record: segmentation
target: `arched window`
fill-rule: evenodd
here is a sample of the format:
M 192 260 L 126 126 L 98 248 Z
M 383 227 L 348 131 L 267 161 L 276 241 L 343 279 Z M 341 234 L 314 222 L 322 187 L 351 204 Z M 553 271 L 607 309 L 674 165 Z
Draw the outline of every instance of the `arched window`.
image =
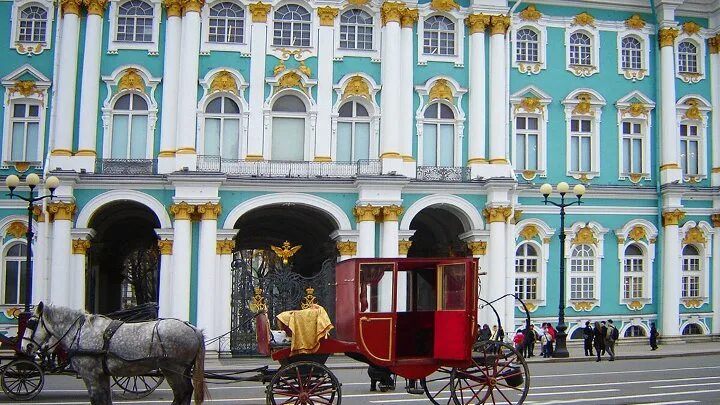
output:
M 622 69 L 630 69 L 639 70 L 643 68 L 643 53 L 641 41 L 632 36 L 627 36 L 622 39 L 621 48 L 622 46 Z
M 636 244 L 630 244 L 625 249 L 623 271 L 623 299 L 640 299 L 645 297 L 645 270 L 646 262 L 643 250 Z
M 447 17 L 435 15 L 425 19 L 424 24 L 423 53 L 433 55 L 455 55 L 455 23 Z
M 20 242 L 10 245 L 7 249 L 3 259 L 4 284 L 3 291 L 3 304 L 20 304 L 25 302 L 25 285 L 26 263 L 27 248 L 25 243 Z
M 640 326 L 636 325 L 632 325 L 625 331 L 624 336 L 625 337 L 645 337 L 646 335 L 645 329 L 644 329 Z
M 372 50 L 373 46 L 373 17 L 365 11 L 357 9 L 352 9 L 343 13 L 340 18 L 340 48 L 344 49 L 363 50 Z
M 595 284 L 596 272 L 595 253 L 592 247 L 586 244 L 582 244 L 573 247 L 570 258 L 570 300 L 590 300 L 595 299 Z
M 18 42 L 29 43 L 43 43 L 46 41 L 47 19 L 47 10 L 38 6 L 30 6 L 20 10 L 18 21 Z
M 682 289 L 681 298 L 696 298 L 701 296 L 701 258 L 698 249 L 692 245 L 686 245 L 682 251 Z
M 141 0 L 131 0 L 120 5 L 118 11 L 116 37 L 116 41 L 129 42 L 153 42 L 153 7 Z
M 231 2 L 223 2 L 213 5 L 210 9 L 208 39 L 209 42 L 218 43 L 224 43 L 239 44 L 244 43 L 244 10 L 236 4 Z
M 515 285 L 515 295 L 524 300 L 538 300 L 539 268 L 539 255 L 536 247 L 532 244 L 527 242 L 520 245 L 516 250 L 515 269 L 516 274 Z
M 539 144 L 538 144 L 540 135 L 539 118 L 536 116 L 526 116 L 524 115 L 515 117 L 515 136 L 516 140 L 515 145 L 515 169 L 524 171 L 527 170 L 534 171 L 538 170 Z
M 41 160 L 38 155 L 39 145 L 42 139 L 39 129 L 41 124 L 40 119 L 41 106 L 37 103 L 31 102 L 15 102 L 11 104 L 12 114 L 10 120 L 11 135 L 10 142 L 10 161 L 17 162 L 36 162 Z
M 592 66 L 592 42 L 590 36 L 581 32 L 576 32 L 571 35 L 569 40 L 570 46 L 569 63 L 571 65 Z
M 704 334 L 703 329 L 701 326 L 695 323 L 689 323 L 683 328 L 682 335 L 700 335 Z
M 271 159 L 275 160 L 304 161 L 305 134 L 306 114 L 306 107 L 302 100 L 296 96 L 292 95 L 286 95 L 278 98 L 274 103 L 272 107 L 273 116 L 272 119 L 272 136 Z
M 536 63 L 540 63 L 539 46 L 539 36 L 537 32 L 528 28 L 517 30 L 516 37 L 516 62 Z
M 678 73 L 699 73 L 698 64 L 698 50 L 696 45 L 690 41 L 683 41 L 678 44 Z
M 683 175 L 696 175 L 700 174 L 699 155 L 700 151 L 701 137 L 700 122 L 689 120 L 680 123 L 680 147 L 681 145 L 680 158 L 681 167 Z
M 310 43 L 311 23 L 311 15 L 307 10 L 299 5 L 294 4 L 290 4 L 280 7 L 274 14 L 274 24 L 273 45 L 280 46 L 310 47 Z
M 452 109 L 448 105 L 438 102 L 434 102 L 427 107 L 424 113 L 423 136 L 423 166 L 439 166 L 450 167 L 454 166 L 455 156 L 454 148 L 455 128 L 455 115 Z
M 112 116 L 112 129 L 111 158 L 118 159 L 146 159 L 148 127 L 148 105 L 145 99 L 141 96 L 137 94 L 125 94 L 117 99 L 113 107 Z
M 205 111 L 204 140 L 204 147 L 203 151 L 204 155 L 219 156 L 228 159 L 238 159 L 239 151 L 240 125 L 240 109 L 237 103 L 227 96 L 221 96 L 214 99 L 207 104 Z
M 342 105 L 338 111 L 339 117 L 337 123 L 337 142 L 336 161 L 355 161 L 369 158 L 370 138 L 370 119 L 368 111 L 362 104 L 356 101 L 349 101 Z

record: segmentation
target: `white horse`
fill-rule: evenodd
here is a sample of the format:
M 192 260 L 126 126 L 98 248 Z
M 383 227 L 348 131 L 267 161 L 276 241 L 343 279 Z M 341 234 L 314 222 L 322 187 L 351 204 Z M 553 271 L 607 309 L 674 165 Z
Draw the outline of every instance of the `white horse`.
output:
M 22 350 L 29 355 L 40 349 L 51 350 L 60 345 L 68 354 L 73 368 L 86 384 L 92 405 L 112 405 L 110 382 L 110 376 L 134 376 L 146 374 L 158 369 L 163 373 L 173 391 L 174 399 L 171 405 L 190 405 L 193 396 L 196 405 L 202 404 L 207 390 L 204 377 L 204 364 L 205 350 L 203 333 L 191 325 L 176 319 L 163 319 L 155 321 L 132 323 L 122 323 L 100 315 L 94 315 L 64 307 L 46 306 L 40 303 L 35 310 L 22 339 Z

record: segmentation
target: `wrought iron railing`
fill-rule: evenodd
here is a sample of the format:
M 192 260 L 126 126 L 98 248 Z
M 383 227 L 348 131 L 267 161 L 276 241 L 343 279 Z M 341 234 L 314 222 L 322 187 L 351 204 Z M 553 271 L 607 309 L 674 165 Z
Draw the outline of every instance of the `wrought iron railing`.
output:
M 431 166 L 417 166 L 417 180 L 422 181 L 456 182 L 465 182 L 470 181 L 471 173 L 469 167 L 453 167 Z
M 217 156 L 199 155 L 197 159 L 197 172 L 217 172 L 247 177 L 275 177 L 298 178 L 350 178 L 360 176 L 380 175 L 382 171 L 381 160 L 359 160 L 355 162 L 331 162 L 297 161 L 267 160 L 258 161 L 250 160 L 227 159 Z
M 100 174 L 117 175 L 148 175 L 157 174 L 157 159 L 97 159 L 95 172 Z

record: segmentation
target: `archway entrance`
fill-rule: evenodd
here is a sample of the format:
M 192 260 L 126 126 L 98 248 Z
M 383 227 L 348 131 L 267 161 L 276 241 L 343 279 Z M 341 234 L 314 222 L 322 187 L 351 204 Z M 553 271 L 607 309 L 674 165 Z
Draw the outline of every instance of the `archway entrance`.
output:
M 414 235 L 409 239 L 413 242 L 408 252 L 408 257 L 458 257 L 471 256 L 471 253 L 466 243 L 460 240 L 459 237 L 465 230 L 461 221 L 455 214 L 446 209 L 435 207 L 428 207 L 419 212 L 412 220 L 410 224 L 410 229 L 415 231 Z
M 89 227 L 95 230 L 96 234 L 88 252 L 88 269 L 86 275 L 87 290 L 86 307 L 89 311 L 96 313 L 107 313 L 149 302 L 157 302 L 159 273 L 159 254 L 157 244 L 157 237 L 154 230 L 160 227 L 159 220 L 151 210 L 143 205 L 132 201 L 118 201 L 104 205 L 94 214 L 89 222 Z
M 254 314 L 249 310 L 256 288 L 261 288 L 268 307 L 270 319 L 282 311 L 299 308 L 307 293 L 307 288 L 313 288 L 317 303 L 325 307 L 330 317 L 334 320 L 334 266 L 337 256 L 336 245 L 329 235 L 337 229 L 336 223 L 324 212 L 305 205 L 286 203 L 269 205 L 249 211 L 240 218 L 234 226 L 239 230 L 236 239 L 236 250 L 233 263 L 233 288 L 231 308 L 231 327 L 230 346 L 234 355 L 255 354 L 256 338 L 251 322 L 247 322 Z M 282 260 L 282 252 L 288 253 L 287 261 Z

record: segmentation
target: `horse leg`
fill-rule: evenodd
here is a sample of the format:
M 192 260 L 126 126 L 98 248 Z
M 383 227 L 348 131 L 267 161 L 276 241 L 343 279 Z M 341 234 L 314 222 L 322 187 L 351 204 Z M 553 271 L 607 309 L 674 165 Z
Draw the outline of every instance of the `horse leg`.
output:
M 185 374 L 183 369 L 178 367 L 169 367 L 165 368 L 160 368 L 173 392 L 173 401 L 171 405 L 190 405 L 193 390 L 191 378 Z
M 84 382 L 89 394 L 91 405 L 112 405 L 112 402 L 109 378 L 103 371 L 99 361 L 93 360 L 77 360 L 73 359 L 73 367 L 78 373 Z

